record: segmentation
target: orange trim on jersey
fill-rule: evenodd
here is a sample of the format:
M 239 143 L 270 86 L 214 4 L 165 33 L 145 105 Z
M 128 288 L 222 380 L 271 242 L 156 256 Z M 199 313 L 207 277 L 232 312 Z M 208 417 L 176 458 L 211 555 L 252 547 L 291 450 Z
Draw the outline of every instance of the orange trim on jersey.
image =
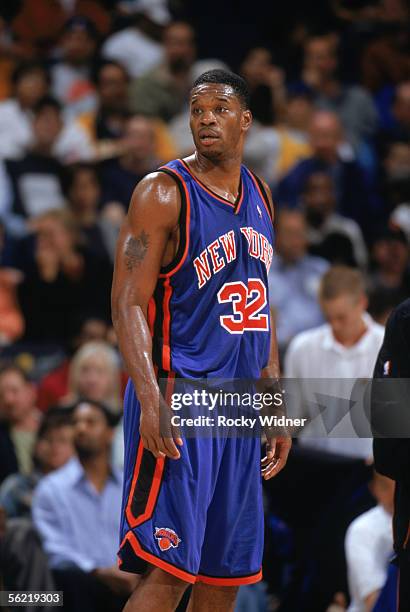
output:
M 208 576 L 199 574 L 197 576 L 197 582 L 201 582 L 207 584 L 218 586 L 231 586 L 252 584 L 258 582 L 262 579 L 262 569 L 257 573 L 252 575 L 240 577 L 225 578 L 213 577 Z
M 186 202 L 186 208 L 185 231 L 186 235 L 185 240 L 185 248 L 181 258 L 179 262 L 168 272 L 159 274 L 159 278 L 163 278 L 171 276 L 179 270 L 186 259 L 188 252 L 189 247 L 190 225 L 190 201 L 189 192 L 186 185 L 185 181 L 180 173 L 172 168 L 165 166 L 168 171 L 175 174 L 180 180 L 183 186 L 185 194 Z
M 172 288 L 170 284 L 170 279 L 166 278 L 164 282 L 164 288 L 163 311 L 164 316 L 163 321 L 163 335 L 162 358 L 162 366 L 164 370 L 169 371 L 171 370 L 170 339 L 170 327 L 171 321 L 170 310 L 169 306 L 172 293 Z
M 212 191 L 201 181 L 193 174 L 189 167 L 183 159 L 177 160 L 182 163 L 189 173 L 194 180 L 198 183 L 200 187 L 204 189 L 207 193 L 213 197 L 235 209 L 239 210 L 243 200 L 244 196 L 244 191 L 242 178 L 241 176 L 240 183 L 241 194 L 239 202 L 233 203 Z
M 136 555 L 151 564 L 156 566 L 165 571 L 188 583 L 193 584 L 196 582 L 196 576 L 185 571 L 144 550 L 139 543 L 137 538 L 133 532 L 129 531 L 124 538 L 120 546 L 120 550 L 126 541 L 128 541 L 133 549 Z
M 272 212 L 270 208 L 266 202 L 265 198 L 262 193 L 259 186 L 257 181 L 253 174 L 250 171 L 249 174 L 251 177 L 258 191 L 266 210 L 267 210 L 269 217 L 273 223 L 272 216 Z

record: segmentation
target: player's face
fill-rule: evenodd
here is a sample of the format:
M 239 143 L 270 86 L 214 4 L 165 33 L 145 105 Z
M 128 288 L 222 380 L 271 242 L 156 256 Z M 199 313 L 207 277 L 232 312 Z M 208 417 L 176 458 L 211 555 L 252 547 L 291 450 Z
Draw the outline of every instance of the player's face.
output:
M 251 124 L 251 112 L 242 107 L 239 99 L 230 86 L 222 84 L 203 84 L 193 89 L 191 96 L 190 117 L 190 126 L 197 151 L 207 159 L 223 159 L 227 157 L 233 157 L 242 153 L 243 141 L 244 137 Z

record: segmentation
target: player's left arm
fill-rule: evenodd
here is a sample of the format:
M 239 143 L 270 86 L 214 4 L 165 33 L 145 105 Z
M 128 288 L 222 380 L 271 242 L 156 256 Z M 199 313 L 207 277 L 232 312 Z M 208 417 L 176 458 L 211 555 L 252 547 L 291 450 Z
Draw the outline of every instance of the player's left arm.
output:
M 266 445 L 266 454 L 261 463 L 262 477 L 267 480 L 277 475 L 283 468 L 286 464 L 292 443 L 292 439 L 285 428 L 275 428 L 275 431 L 266 431 L 267 442 Z M 280 373 L 279 354 L 277 341 L 275 320 L 271 313 L 270 319 L 271 325 L 271 341 L 269 359 L 267 366 L 261 372 L 262 388 L 272 389 L 276 393 L 280 393 L 282 398 L 282 403 L 284 401 L 280 381 Z M 266 182 L 261 179 L 263 185 L 269 201 L 272 219 L 272 224 L 274 219 L 274 208 L 270 189 Z M 277 412 L 284 414 L 284 405 L 282 405 Z M 272 413 L 272 408 L 270 407 L 268 412 Z

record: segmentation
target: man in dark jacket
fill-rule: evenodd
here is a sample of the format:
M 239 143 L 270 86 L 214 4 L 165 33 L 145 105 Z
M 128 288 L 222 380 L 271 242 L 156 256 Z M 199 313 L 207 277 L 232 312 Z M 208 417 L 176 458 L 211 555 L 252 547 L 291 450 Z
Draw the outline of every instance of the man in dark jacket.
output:
M 383 344 L 376 363 L 372 393 L 372 426 L 374 434 L 374 457 L 376 470 L 396 481 L 395 506 L 393 522 L 394 546 L 397 557 L 396 561 L 399 567 L 399 612 L 408 612 L 410 608 L 410 425 L 410 413 L 408 404 L 410 396 L 410 299 L 407 299 L 393 311 L 388 321 Z

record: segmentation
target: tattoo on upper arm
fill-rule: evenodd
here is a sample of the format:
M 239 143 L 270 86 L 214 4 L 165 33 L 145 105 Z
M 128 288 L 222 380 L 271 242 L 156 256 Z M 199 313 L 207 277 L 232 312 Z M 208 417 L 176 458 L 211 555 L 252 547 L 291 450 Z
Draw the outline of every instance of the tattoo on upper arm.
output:
M 131 271 L 135 267 L 141 263 L 145 256 L 148 249 L 149 243 L 149 235 L 142 230 L 138 237 L 129 237 L 126 243 L 125 252 L 125 263 L 127 270 Z

